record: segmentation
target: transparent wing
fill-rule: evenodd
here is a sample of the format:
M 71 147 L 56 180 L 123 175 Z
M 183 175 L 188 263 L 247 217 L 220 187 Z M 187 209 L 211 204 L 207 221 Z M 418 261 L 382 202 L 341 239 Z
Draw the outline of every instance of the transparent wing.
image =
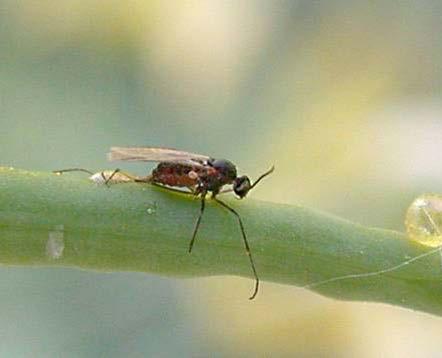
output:
M 204 164 L 210 157 L 203 155 L 168 148 L 152 147 L 111 147 L 108 157 L 109 161 L 136 161 L 159 162 L 171 162 L 188 163 L 193 165 Z

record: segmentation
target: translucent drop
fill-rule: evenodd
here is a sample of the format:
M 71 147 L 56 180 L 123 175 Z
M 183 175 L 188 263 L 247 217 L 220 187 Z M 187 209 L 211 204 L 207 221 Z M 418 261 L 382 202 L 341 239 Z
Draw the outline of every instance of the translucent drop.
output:
M 405 225 L 409 238 L 427 246 L 437 247 L 442 245 L 442 196 L 434 194 L 424 194 L 415 199 L 408 209 L 406 214 Z
M 59 259 L 63 256 L 63 252 L 65 247 L 64 242 L 64 225 L 57 225 L 54 230 L 49 232 L 49 236 L 46 245 L 46 254 L 49 258 L 54 259 Z
M 155 201 L 153 204 L 149 205 L 149 206 L 146 210 L 147 214 L 151 215 L 155 213 L 157 209 L 157 205 Z

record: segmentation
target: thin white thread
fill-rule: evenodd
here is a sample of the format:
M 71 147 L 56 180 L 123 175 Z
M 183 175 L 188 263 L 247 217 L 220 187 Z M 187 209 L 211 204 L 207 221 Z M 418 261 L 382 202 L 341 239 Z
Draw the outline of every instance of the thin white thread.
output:
M 439 251 L 441 262 L 441 270 L 442 268 L 442 246 L 438 246 L 438 247 L 425 253 L 421 254 L 403 262 L 392 267 L 377 271 L 365 273 L 357 274 L 350 274 L 336 277 L 316 282 L 311 283 L 301 287 L 304 288 L 311 288 L 319 286 L 327 283 L 356 278 L 362 278 L 380 275 L 386 273 L 394 271 L 399 269 L 413 262 L 433 254 Z M 425 214 L 433 228 L 438 235 L 442 235 L 439 229 L 431 216 L 425 208 L 422 208 Z
M 341 276 L 336 277 L 316 282 L 303 286 L 303 288 L 308 288 L 317 287 L 317 286 L 332 282 L 339 281 L 347 279 L 367 277 L 379 275 L 393 271 L 394 271 L 422 258 L 429 256 L 437 252 L 441 252 L 442 257 L 441 247 L 437 247 L 437 248 L 412 258 L 399 264 L 389 268 L 373 272 L 357 274 L 352 274 Z

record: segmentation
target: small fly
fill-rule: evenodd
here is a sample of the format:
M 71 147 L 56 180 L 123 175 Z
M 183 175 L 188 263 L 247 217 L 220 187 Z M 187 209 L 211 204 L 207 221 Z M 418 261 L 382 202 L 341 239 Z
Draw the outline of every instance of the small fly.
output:
M 132 181 L 149 183 L 170 190 L 193 195 L 201 199 L 200 211 L 195 224 L 188 251 L 192 250 L 205 208 L 206 197 L 210 194 L 211 199 L 234 215 L 238 220 L 245 248 L 255 280 L 255 285 L 253 293 L 249 299 L 255 299 L 259 289 L 259 280 L 242 220 L 238 212 L 216 196 L 220 194 L 233 191 L 238 198 L 242 199 L 265 177 L 273 172 L 274 166 L 252 183 L 247 176 L 238 176 L 235 165 L 230 161 L 223 159 L 215 159 L 208 156 L 172 149 L 152 147 L 112 147 L 108 155 L 109 160 L 157 162 L 158 164 L 151 174 L 145 177 L 138 177 L 128 176 Z M 115 175 L 123 174 L 117 169 L 111 174 L 101 175 L 105 184 L 111 183 Z M 232 185 L 232 189 L 222 189 L 227 185 Z M 56 171 L 59 173 L 69 170 Z

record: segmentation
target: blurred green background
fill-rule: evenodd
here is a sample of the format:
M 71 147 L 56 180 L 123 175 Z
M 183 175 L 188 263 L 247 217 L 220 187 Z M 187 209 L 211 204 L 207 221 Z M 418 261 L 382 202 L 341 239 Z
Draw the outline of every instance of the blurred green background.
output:
M 250 196 L 271 201 L 298 204 L 320 209 L 366 225 L 402 230 L 405 208 L 422 192 L 442 192 L 442 166 L 438 161 L 442 146 L 442 2 L 438 1 L 257 1 L 101 1 L 97 0 L 29 1 L 0 0 L 0 165 L 42 171 L 78 166 L 95 170 L 112 167 L 104 156 L 111 145 L 168 146 L 230 159 L 238 165 L 240 172 L 255 177 L 275 163 L 277 171 Z M 178 280 L 137 273 L 92 273 L 69 269 L 0 268 L 0 356 L 72 357 L 271 356 L 371 357 L 378 356 L 438 356 L 441 351 L 442 319 L 428 315 L 379 304 L 337 302 L 297 288 L 265 283 L 256 302 L 245 300 L 251 281 L 237 278 L 217 277 L 192 280 Z M 146 173 L 144 165 L 122 166 L 136 173 Z

